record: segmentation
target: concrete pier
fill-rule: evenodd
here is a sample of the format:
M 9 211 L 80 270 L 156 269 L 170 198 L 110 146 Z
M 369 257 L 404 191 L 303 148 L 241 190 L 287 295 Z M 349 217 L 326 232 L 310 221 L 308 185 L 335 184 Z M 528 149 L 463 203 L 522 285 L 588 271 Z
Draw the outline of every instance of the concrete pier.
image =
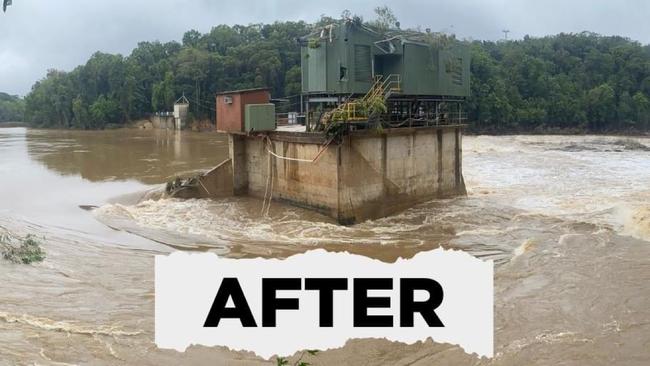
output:
M 326 134 L 273 131 L 254 135 L 238 134 L 229 134 L 230 159 L 219 168 L 207 173 L 199 179 L 201 196 L 222 196 L 232 191 L 232 195 L 249 195 L 263 199 L 265 197 L 318 211 L 334 218 L 341 224 L 352 224 L 389 215 L 427 200 L 466 194 L 462 173 L 462 125 L 388 129 L 379 132 L 372 130 L 357 131 L 343 137 L 340 144 L 331 144 L 324 148 L 328 141 Z M 231 179 L 233 184 L 224 184 Z

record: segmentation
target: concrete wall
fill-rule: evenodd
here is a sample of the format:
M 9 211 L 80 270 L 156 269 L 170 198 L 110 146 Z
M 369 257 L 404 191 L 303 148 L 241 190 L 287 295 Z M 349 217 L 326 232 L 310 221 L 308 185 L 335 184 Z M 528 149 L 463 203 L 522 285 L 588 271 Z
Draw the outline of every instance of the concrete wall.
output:
M 433 198 L 449 197 L 465 193 L 464 183 L 462 179 L 460 141 L 461 131 L 460 127 L 439 128 L 397 129 L 388 130 L 383 134 L 375 136 L 363 135 L 350 135 L 342 146 L 341 163 L 339 167 L 339 202 L 337 219 L 343 223 L 353 223 L 372 218 L 383 217 Z
M 170 197 L 187 199 L 198 198 L 216 198 L 231 197 L 233 194 L 233 178 L 232 159 L 227 159 L 216 167 L 205 173 L 195 177 L 179 187 L 174 188 L 167 192 Z
M 165 116 L 159 116 L 155 115 L 151 117 L 151 121 L 154 128 L 159 129 L 175 129 L 175 120 L 173 115 Z
M 199 184 L 198 185 L 199 190 L 203 197 L 227 197 L 232 196 L 233 190 L 233 182 L 232 159 L 228 159 L 216 167 L 204 174 L 198 177 Z
M 230 143 L 233 177 L 233 192 L 237 195 L 249 195 L 262 198 L 271 192 L 274 200 L 286 201 L 296 205 L 313 209 L 337 219 L 340 223 L 349 224 L 386 216 L 429 199 L 465 194 L 461 160 L 462 126 L 441 126 L 439 127 L 388 129 L 380 134 L 371 130 L 353 133 L 345 137 L 340 145 L 330 145 L 315 162 L 290 161 L 272 156 L 268 150 L 280 156 L 297 159 L 312 160 L 317 157 L 326 139 L 323 135 L 309 135 L 272 133 L 266 138 L 259 136 L 230 135 Z
M 338 148 L 334 146 L 327 149 L 315 163 L 299 162 L 279 159 L 268 153 L 268 149 L 280 156 L 309 160 L 313 159 L 319 155 L 321 144 L 295 142 L 291 141 L 254 139 L 248 138 L 246 142 L 246 152 L 247 164 L 246 169 L 248 182 L 247 195 L 263 198 L 271 190 L 273 199 L 277 200 L 286 201 L 299 206 L 314 209 L 329 216 L 337 217 L 338 197 Z M 270 170 L 273 178 L 272 182 L 268 181 Z

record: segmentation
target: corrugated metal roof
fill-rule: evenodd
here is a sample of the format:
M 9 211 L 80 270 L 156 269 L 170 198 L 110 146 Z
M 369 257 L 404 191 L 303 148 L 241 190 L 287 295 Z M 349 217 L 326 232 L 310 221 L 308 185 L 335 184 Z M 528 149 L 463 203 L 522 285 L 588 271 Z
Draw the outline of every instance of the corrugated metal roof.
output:
M 271 89 L 269 88 L 266 87 L 262 88 L 255 88 L 236 90 L 228 91 L 224 91 L 216 93 L 216 95 L 233 94 L 242 94 L 254 92 L 263 91 L 268 91 Z

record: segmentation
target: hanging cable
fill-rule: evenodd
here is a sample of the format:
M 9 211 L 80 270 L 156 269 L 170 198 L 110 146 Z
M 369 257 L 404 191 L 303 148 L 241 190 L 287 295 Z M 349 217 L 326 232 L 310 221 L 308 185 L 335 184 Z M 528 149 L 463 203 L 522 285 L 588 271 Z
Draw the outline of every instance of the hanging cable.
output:
M 263 141 L 266 146 L 266 149 L 268 153 L 267 178 L 263 200 L 263 205 L 260 213 L 264 216 L 268 216 L 270 212 L 270 208 L 273 197 L 274 180 L 273 177 L 274 165 L 271 158 L 272 156 L 279 159 L 291 161 L 314 163 L 317 162 L 335 138 L 333 137 L 326 143 L 321 146 L 317 155 L 312 160 L 306 159 L 291 158 L 278 155 L 271 150 L 270 146 L 272 142 L 268 135 L 265 135 Z
M 272 156 L 268 155 L 267 162 L 267 179 L 265 187 L 265 191 L 263 201 L 263 205 L 261 211 L 261 215 L 264 216 L 267 203 L 267 200 L 269 189 L 271 178 L 271 157 Z M 270 200 L 268 204 L 270 207 Z
M 331 138 L 326 144 L 322 145 L 317 155 L 312 159 L 304 159 L 287 157 L 278 155 L 269 149 L 269 144 L 270 138 L 267 136 L 265 136 L 266 147 L 269 154 L 279 159 L 290 161 L 303 162 L 310 163 L 314 163 L 319 160 L 322 155 L 333 141 L 334 137 Z

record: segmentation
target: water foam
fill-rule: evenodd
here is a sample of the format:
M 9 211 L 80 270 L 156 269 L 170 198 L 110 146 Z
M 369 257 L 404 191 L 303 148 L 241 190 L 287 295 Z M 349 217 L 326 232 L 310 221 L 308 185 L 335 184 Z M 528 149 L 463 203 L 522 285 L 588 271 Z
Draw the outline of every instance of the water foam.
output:
M 141 331 L 127 331 L 119 329 L 117 326 L 100 326 L 96 328 L 74 324 L 62 321 L 57 321 L 42 317 L 37 317 L 26 314 L 19 315 L 15 315 L 4 312 L 0 312 L 0 320 L 1 320 L 7 323 L 16 323 L 26 325 L 48 331 L 62 332 L 67 333 L 93 336 L 98 335 L 109 336 L 113 337 L 120 336 L 135 336 L 143 333 Z
M 650 241 L 650 206 L 644 206 L 631 211 L 625 223 L 624 228 L 625 226 L 624 232 L 632 236 L 646 241 Z

